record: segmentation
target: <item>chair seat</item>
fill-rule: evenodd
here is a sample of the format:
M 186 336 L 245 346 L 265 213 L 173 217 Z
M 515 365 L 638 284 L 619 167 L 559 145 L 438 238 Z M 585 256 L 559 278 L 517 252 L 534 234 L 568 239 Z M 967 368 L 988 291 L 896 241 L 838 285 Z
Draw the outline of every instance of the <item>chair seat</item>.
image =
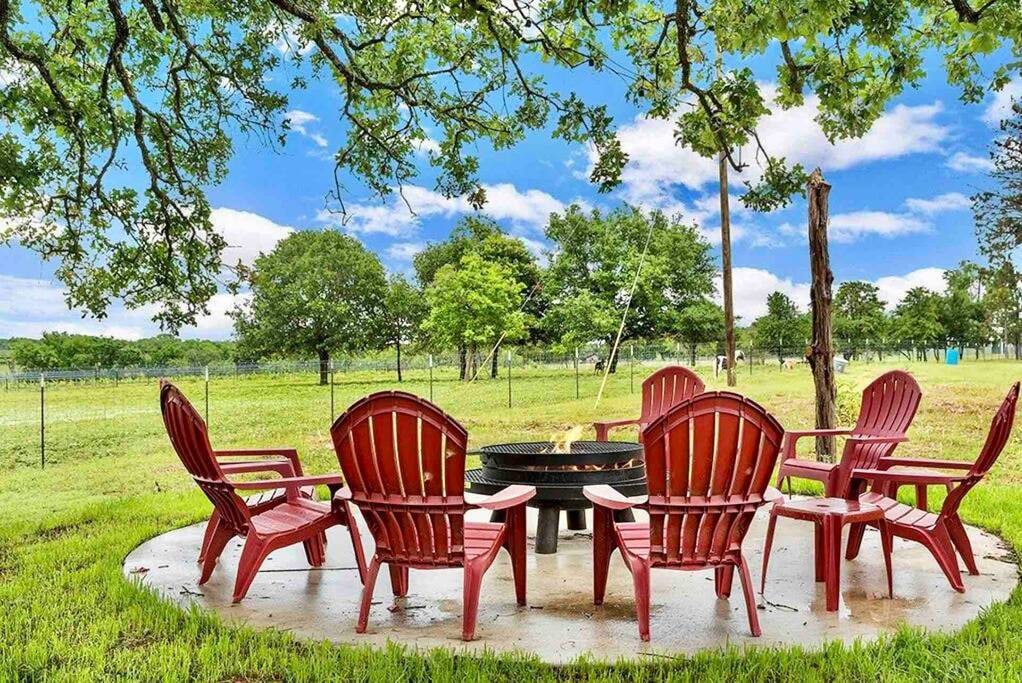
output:
M 253 508 L 265 505 L 271 502 L 278 501 L 286 498 L 286 489 L 275 489 L 260 492 L 244 498 L 245 502 L 248 507 Z M 311 499 L 314 494 L 314 488 L 313 486 L 299 488 L 301 494 L 305 497 Z
M 648 522 L 624 522 L 615 524 L 615 530 L 621 546 L 631 554 L 641 557 L 648 557 L 650 552 L 650 526 Z
M 297 530 L 303 527 L 319 522 L 325 517 L 332 514 L 329 504 L 301 498 L 293 502 L 282 503 L 266 511 L 253 516 L 250 522 L 257 533 L 264 535 Z
M 931 529 L 935 527 L 938 521 L 938 515 L 920 509 L 900 502 L 876 492 L 869 492 L 859 497 L 860 502 L 870 503 L 883 509 L 885 518 L 890 523 L 924 529 Z
M 795 459 L 790 459 L 781 464 L 781 470 L 785 472 L 802 472 L 814 474 L 828 474 L 837 467 L 837 463 L 828 463 L 815 461 Z
M 464 525 L 464 551 L 466 559 L 471 559 L 491 551 L 501 540 L 505 525 L 501 523 L 481 522 L 470 522 L 466 521 Z

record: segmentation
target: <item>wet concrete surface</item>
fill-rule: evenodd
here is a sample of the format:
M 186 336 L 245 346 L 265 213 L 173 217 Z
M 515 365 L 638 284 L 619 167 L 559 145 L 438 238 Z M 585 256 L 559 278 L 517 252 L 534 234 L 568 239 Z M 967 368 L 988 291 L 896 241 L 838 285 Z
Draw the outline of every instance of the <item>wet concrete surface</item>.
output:
M 652 570 L 651 643 L 641 643 L 634 615 L 631 577 L 617 555 L 613 557 L 605 605 L 592 605 L 591 535 L 562 529 L 557 555 L 536 555 L 533 551 L 536 517 L 530 508 L 530 536 L 527 562 L 529 606 L 517 607 L 507 554 L 500 553 L 484 580 L 475 642 L 461 642 L 462 574 L 458 569 L 411 572 L 409 596 L 394 601 L 387 571 L 379 573 L 367 634 L 354 633 L 361 589 L 346 528 L 330 529 L 326 566 L 310 570 L 300 545 L 278 551 L 268 558 L 242 604 L 231 605 L 235 569 L 241 550 L 240 542 L 230 544 L 209 582 L 199 588 L 196 559 L 204 525 L 181 528 L 150 540 L 131 553 L 124 562 L 125 575 L 182 606 L 195 605 L 254 627 L 274 627 L 306 638 L 382 646 L 389 640 L 416 648 L 446 647 L 474 651 L 523 651 L 552 663 L 565 663 L 584 653 L 607 660 L 690 653 L 726 645 L 819 647 L 828 641 L 871 640 L 904 624 L 945 632 L 957 630 L 991 603 L 1007 600 L 1019 577 L 1012 552 L 995 536 L 969 528 L 981 575 L 964 575 L 966 593 L 954 592 L 927 551 L 916 543 L 894 539 L 894 599 L 888 599 L 878 532 L 868 529 L 858 560 L 843 562 L 840 611 L 826 613 L 824 584 L 814 582 L 812 524 L 779 518 L 765 594 L 758 594 L 767 513 L 761 509 L 746 539 L 745 549 L 752 566 L 763 636 L 751 637 L 737 574 L 730 599 L 718 600 L 713 593 L 713 571 L 684 572 Z M 371 557 L 372 540 L 362 523 L 362 538 Z M 486 520 L 485 511 L 474 511 L 469 517 Z

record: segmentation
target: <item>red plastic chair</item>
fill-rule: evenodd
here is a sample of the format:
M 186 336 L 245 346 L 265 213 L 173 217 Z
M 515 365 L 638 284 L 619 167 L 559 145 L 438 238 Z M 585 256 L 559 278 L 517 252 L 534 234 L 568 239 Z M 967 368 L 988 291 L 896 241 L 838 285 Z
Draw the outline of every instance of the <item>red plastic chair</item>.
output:
M 633 425 L 639 425 L 639 438 L 641 442 L 644 428 L 672 407 L 685 400 L 703 392 L 705 388 L 704 382 L 691 370 L 682 366 L 667 366 L 651 375 L 642 383 L 642 405 L 640 418 L 598 422 L 593 423 L 598 441 L 608 441 L 610 429 Z
M 906 433 L 915 415 L 921 396 L 921 389 L 909 373 L 895 370 L 881 375 L 863 390 L 858 419 L 855 426 L 849 429 L 818 429 L 787 431 L 778 478 L 778 488 L 787 479 L 794 477 L 816 480 L 824 484 L 825 496 L 854 500 L 866 489 L 866 482 L 851 475 L 854 469 L 866 469 L 874 467 L 881 458 L 889 456 L 899 443 L 907 441 Z M 796 440 L 808 436 L 847 436 L 841 459 L 836 464 L 797 459 L 796 454 Z
M 768 486 L 781 447 L 783 430 L 777 420 L 754 401 L 730 392 L 706 392 L 674 407 L 646 428 L 644 446 L 649 495 L 626 498 L 607 485 L 584 487 L 584 495 L 594 503 L 594 605 L 603 604 L 611 554 L 617 548 L 632 575 L 641 640 L 650 640 L 650 568 L 684 570 L 714 569 L 717 597 L 729 597 L 734 570 L 737 566 L 742 583 L 750 628 L 754 637 L 761 634 L 747 561 L 742 554 L 741 545 L 757 508 L 781 494 Z M 614 522 L 614 512 L 631 508 L 643 509 L 649 513 L 650 522 Z
M 245 545 L 240 559 L 233 596 L 234 603 L 243 599 L 266 556 L 277 549 L 302 542 L 310 565 L 319 566 L 325 562 L 325 530 L 337 524 L 347 524 L 353 541 L 360 578 L 364 577 L 365 563 L 356 529 L 343 509 L 338 513 L 331 510 L 330 504 L 315 502 L 304 488 L 325 485 L 335 491 L 343 482 L 339 475 L 301 476 L 296 454 L 283 460 L 246 462 L 227 464 L 218 462 L 217 454 L 250 455 L 269 453 L 294 453 L 290 449 L 268 451 L 256 450 L 217 452 L 211 448 L 205 423 L 178 388 L 168 382 L 161 382 L 161 408 L 167 433 L 178 456 L 199 487 L 214 506 L 214 512 L 208 524 L 200 555 L 202 566 L 199 585 L 206 583 L 228 542 L 236 536 L 246 537 Z M 276 471 L 282 478 L 241 482 L 230 481 L 225 474 Z M 283 495 L 273 495 L 248 506 L 237 491 L 276 490 L 283 489 Z
M 970 574 L 979 574 L 968 535 L 958 513 L 961 502 L 971 489 L 983 479 L 1004 449 L 1013 426 L 1020 385 L 1015 382 L 992 420 L 984 446 L 974 462 L 889 457 L 881 459 L 876 469 L 854 470 L 854 476 L 873 481 L 873 490 L 861 496 L 860 501 L 872 503 L 884 509 L 888 528 L 897 536 L 921 543 L 931 552 L 952 586 L 958 593 L 966 590 L 959 572 L 955 550 L 960 554 Z M 935 485 L 946 486 L 948 493 L 939 512 L 935 514 L 896 501 L 897 489 L 905 485 L 924 487 Z M 959 474 L 943 473 L 935 470 L 959 470 Z
M 503 546 L 510 555 L 518 605 L 526 605 L 525 553 L 526 549 L 525 503 L 535 495 L 535 487 L 518 485 L 508 487 L 494 495 L 469 502 L 463 496 L 467 431 L 456 421 L 429 402 L 406 392 L 384 391 L 360 399 L 335 421 L 331 430 L 334 446 L 348 487 L 336 493 L 335 500 L 346 504 L 350 501 L 358 505 L 377 544 L 366 575 L 357 627 L 359 634 L 366 630 L 376 578 L 381 564 L 388 563 L 394 596 L 407 595 L 409 568 L 422 569 L 464 568 L 463 640 L 474 639 L 481 579 Z M 507 511 L 505 523 L 465 521 L 465 511 L 476 508 Z

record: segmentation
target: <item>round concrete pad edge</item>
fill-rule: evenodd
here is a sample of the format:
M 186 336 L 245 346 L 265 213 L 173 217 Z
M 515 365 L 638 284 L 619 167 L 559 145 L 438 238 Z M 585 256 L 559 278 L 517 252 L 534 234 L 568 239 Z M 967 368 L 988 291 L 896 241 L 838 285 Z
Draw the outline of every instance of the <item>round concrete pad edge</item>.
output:
M 231 594 L 242 538 L 230 544 L 207 585 L 199 587 L 197 557 L 204 524 L 169 531 L 140 545 L 125 559 L 124 574 L 181 606 L 195 605 L 256 628 L 275 627 L 309 639 L 326 639 L 339 643 L 382 646 L 391 641 L 419 649 L 443 647 L 470 652 L 520 652 L 535 655 L 548 663 L 563 664 L 583 655 L 610 660 L 685 654 L 731 645 L 757 647 L 798 646 L 813 650 L 830 641 L 872 641 L 904 624 L 942 632 L 956 631 L 992 603 L 1007 600 L 1018 581 L 1018 568 L 1011 551 L 997 536 L 969 527 L 981 575 L 964 577 L 967 589 L 963 595 L 952 590 L 929 553 L 918 544 L 896 539 L 894 553 L 894 600 L 888 599 L 878 532 L 868 530 L 859 558 L 842 564 L 842 600 L 838 613 L 826 613 L 823 585 L 814 583 L 812 524 L 779 519 L 765 593 L 758 594 L 766 511 L 759 511 L 743 546 L 753 570 L 763 636 L 751 637 L 737 575 L 730 599 L 718 600 L 713 593 L 713 571 L 684 572 L 652 570 L 651 643 L 640 641 L 635 620 L 630 574 L 615 555 L 612 562 L 606 600 L 599 608 L 592 605 L 591 535 L 587 532 L 562 531 L 557 555 L 535 555 L 531 538 L 527 563 L 529 606 L 516 606 L 508 558 L 501 552 L 483 582 L 476 641 L 461 642 L 461 572 L 457 569 L 411 572 L 409 597 L 395 601 L 385 570 L 377 583 L 367 634 L 354 633 L 361 589 L 346 528 L 330 529 L 326 566 L 310 570 L 300 545 L 278 551 L 268 558 L 243 603 L 232 605 Z M 362 540 L 371 556 L 372 541 L 361 519 Z M 535 533 L 535 512 L 530 510 L 530 535 Z

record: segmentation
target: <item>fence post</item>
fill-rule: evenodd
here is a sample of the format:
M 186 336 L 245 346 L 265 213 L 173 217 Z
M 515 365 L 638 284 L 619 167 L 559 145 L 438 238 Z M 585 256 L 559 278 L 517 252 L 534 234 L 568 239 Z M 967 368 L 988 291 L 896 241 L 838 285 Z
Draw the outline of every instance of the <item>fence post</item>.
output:
M 207 364 L 204 369 L 204 388 L 205 410 L 205 420 L 208 428 L 209 422 L 209 369 Z
M 432 354 L 428 354 L 429 383 L 429 397 L 431 402 L 433 402 L 433 366 L 434 366 Z
M 579 370 L 579 353 L 577 345 L 574 351 L 574 361 L 575 379 L 576 399 L 580 398 Z
M 46 460 L 45 453 L 45 384 L 44 373 L 40 372 L 40 382 L 39 386 L 40 390 L 40 444 L 41 468 L 44 468 Z
M 508 388 L 508 408 L 512 408 L 512 378 L 511 380 L 512 372 L 512 353 L 510 349 L 507 352 L 507 366 Z

